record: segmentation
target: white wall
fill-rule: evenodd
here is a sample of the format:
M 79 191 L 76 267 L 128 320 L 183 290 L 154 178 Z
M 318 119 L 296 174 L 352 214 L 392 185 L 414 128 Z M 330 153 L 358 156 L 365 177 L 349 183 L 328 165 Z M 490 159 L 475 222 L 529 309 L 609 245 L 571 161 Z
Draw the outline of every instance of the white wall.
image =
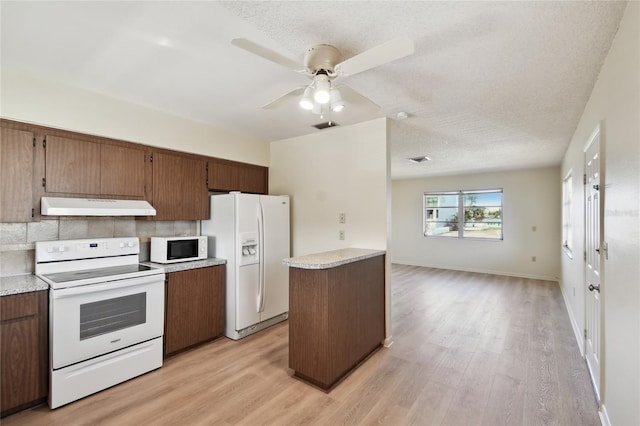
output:
M 536 169 L 404 180 L 393 180 L 392 185 L 392 218 L 393 224 L 392 261 L 403 264 L 554 280 L 559 278 L 560 264 L 561 220 L 559 216 L 561 198 L 559 167 Z M 423 193 L 430 191 L 492 189 L 503 188 L 503 241 L 495 241 L 449 238 L 427 238 L 423 236 Z M 534 255 L 537 262 L 531 262 Z M 532 231 L 534 225 L 537 231 Z
M 291 198 L 291 219 L 292 255 L 297 256 L 350 247 L 368 248 L 386 250 L 388 245 L 390 202 L 390 169 L 387 120 L 383 118 L 350 126 L 327 129 L 315 134 L 271 143 L 270 194 L 289 194 Z M 385 345 L 391 345 L 391 322 L 390 255 L 386 255 L 385 295 Z M 339 213 L 346 213 L 346 224 L 339 224 Z M 339 230 L 345 230 L 345 240 L 339 240 Z
M 383 118 L 346 127 L 331 128 L 314 134 L 271 143 L 271 161 L 269 193 L 274 194 L 287 194 L 291 196 L 292 244 L 292 255 L 297 256 L 348 247 L 387 249 L 387 205 L 388 189 L 387 120 Z M 346 224 L 340 225 L 338 218 L 341 212 L 346 213 Z M 345 241 L 338 238 L 340 229 L 345 231 Z
M 602 125 L 601 141 L 604 152 L 604 234 L 603 238 L 609 245 L 609 259 L 604 261 L 602 290 L 603 310 L 603 364 L 601 393 L 605 420 L 615 425 L 640 425 L 640 206 L 640 2 L 629 2 L 619 29 L 564 158 L 562 166 L 563 175 L 572 169 L 576 177 L 583 175 L 584 147 L 597 125 Z M 582 254 L 584 249 L 583 190 L 581 183 L 574 182 L 574 199 L 574 258 L 562 257 L 562 288 L 569 310 L 580 330 L 584 329 L 584 265 Z M 571 295 L 573 287 L 577 287 L 576 296 Z
M 269 148 L 268 143 L 229 131 L 117 99 L 101 94 L 50 81 L 44 80 L 3 68 L 1 78 L 0 115 L 4 118 L 84 133 L 187 152 L 261 165 L 269 166 Z

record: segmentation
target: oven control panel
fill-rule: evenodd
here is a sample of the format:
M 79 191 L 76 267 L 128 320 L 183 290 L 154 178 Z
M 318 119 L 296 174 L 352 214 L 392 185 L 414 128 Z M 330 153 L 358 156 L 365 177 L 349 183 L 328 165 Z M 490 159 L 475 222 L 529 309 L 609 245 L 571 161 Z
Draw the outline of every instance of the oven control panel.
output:
M 125 238 L 104 238 L 92 239 L 72 240 L 50 241 L 36 242 L 36 263 L 55 261 L 86 259 L 107 257 L 125 255 L 138 255 L 140 248 L 139 239 L 135 237 L 127 237 Z

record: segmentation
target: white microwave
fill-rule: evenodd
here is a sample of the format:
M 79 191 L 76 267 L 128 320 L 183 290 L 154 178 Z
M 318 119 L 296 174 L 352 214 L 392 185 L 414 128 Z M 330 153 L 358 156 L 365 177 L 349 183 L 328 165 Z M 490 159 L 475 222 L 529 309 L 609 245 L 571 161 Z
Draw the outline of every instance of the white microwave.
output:
M 207 241 L 209 239 L 205 236 L 184 236 L 180 237 L 151 237 L 150 261 L 164 264 L 171 263 L 199 260 L 208 258 Z

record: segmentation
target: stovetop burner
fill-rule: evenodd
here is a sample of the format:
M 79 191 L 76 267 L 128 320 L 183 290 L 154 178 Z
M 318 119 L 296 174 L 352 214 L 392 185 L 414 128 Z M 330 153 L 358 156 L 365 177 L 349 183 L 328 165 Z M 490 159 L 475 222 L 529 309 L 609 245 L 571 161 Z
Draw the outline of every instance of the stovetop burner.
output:
M 107 279 L 115 276 L 140 272 L 152 271 L 154 268 L 144 265 L 137 264 L 133 265 L 127 265 L 93 269 L 89 270 L 72 271 L 48 274 L 44 274 L 41 276 L 55 283 L 62 283 L 99 278 Z

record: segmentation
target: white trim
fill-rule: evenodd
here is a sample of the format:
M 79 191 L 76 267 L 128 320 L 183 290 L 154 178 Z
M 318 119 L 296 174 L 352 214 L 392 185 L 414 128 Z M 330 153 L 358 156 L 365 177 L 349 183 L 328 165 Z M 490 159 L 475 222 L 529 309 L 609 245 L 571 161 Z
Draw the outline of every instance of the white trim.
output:
M 586 153 L 590 146 L 599 135 L 600 133 L 601 128 L 601 124 L 599 121 L 595 128 L 592 132 L 583 148 L 583 153 Z
M 389 347 L 393 344 L 393 339 L 391 335 L 383 340 L 383 346 L 388 348 Z
M 606 409 L 604 403 L 598 413 L 600 418 L 601 424 L 604 426 L 611 426 L 611 422 Z
M 573 331 L 577 341 L 581 355 L 584 359 L 585 350 L 584 341 L 584 331 L 579 329 L 575 316 L 572 310 L 571 305 L 567 296 L 563 290 L 563 286 L 560 284 L 560 288 L 567 311 L 569 316 Z
M 467 272 L 488 274 L 504 276 L 523 278 L 542 280 L 559 282 L 559 278 L 555 276 L 524 274 L 514 272 L 489 270 L 483 269 L 465 268 L 431 264 L 420 264 L 410 261 L 396 260 L 392 260 L 391 263 L 394 264 L 424 267 L 432 268 Z

